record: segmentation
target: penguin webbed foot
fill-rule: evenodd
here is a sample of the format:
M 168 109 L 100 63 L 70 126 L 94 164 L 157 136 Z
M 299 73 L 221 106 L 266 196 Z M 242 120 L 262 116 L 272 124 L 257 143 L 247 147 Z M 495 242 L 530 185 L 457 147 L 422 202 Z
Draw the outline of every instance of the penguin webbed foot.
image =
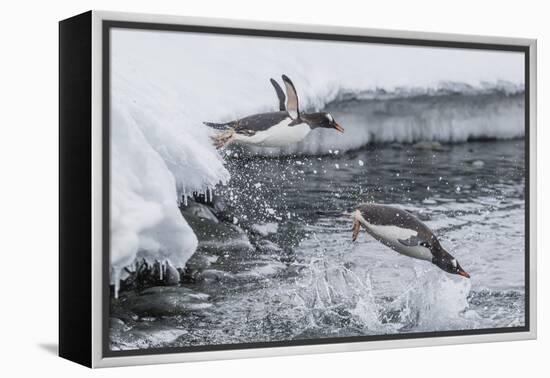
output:
M 218 150 L 223 148 L 233 141 L 235 132 L 234 130 L 230 130 L 211 136 L 212 141 L 213 140 L 214 145 Z
M 352 229 L 352 241 L 355 242 L 359 234 L 361 225 L 359 221 L 358 220 L 354 220 L 353 226 Z

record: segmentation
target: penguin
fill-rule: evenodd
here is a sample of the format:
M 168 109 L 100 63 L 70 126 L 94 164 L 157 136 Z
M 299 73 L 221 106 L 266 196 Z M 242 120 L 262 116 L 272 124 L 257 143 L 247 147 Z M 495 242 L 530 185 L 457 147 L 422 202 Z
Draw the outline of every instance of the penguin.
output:
M 205 125 L 224 132 L 212 137 L 217 148 L 222 148 L 232 142 L 265 147 L 281 147 L 302 141 L 314 128 L 325 128 L 334 129 L 343 133 L 344 129 L 335 121 L 331 114 L 326 112 L 306 113 L 300 113 L 297 93 L 292 81 L 285 75 L 281 75 L 286 91 L 286 106 L 284 93 L 275 80 L 271 80 L 279 100 L 279 111 L 256 114 L 225 123 L 204 122 Z
M 434 233 L 414 215 L 404 210 L 385 205 L 375 204 L 361 204 L 352 215 L 353 221 L 353 242 L 357 239 L 361 226 L 365 228 L 368 233 L 381 243 L 403 255 L 422 260 L 429 261 L 448 273 L 459 275 L 466 278 L 470 278 L 469 274 L 462 268 L 456 259 L 443 248 Z

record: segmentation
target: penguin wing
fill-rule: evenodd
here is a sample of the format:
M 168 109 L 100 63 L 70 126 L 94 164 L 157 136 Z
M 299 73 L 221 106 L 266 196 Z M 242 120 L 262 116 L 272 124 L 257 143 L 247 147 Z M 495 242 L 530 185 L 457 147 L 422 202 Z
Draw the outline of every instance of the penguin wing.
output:
M 410 247 L 419 246 L 424 246 L 428 248 L 429 248 L 429 241 L 417 235 L 412 235 L 414 236 L 411 236 L 407 239 L 397 239 L 399 243 L 400 243 L 405 246 Z
M 287 103 L 286 108 L 288 112 L 293 119 L 299 119 L 299 105 L 297 93 L 295 88 L 292 82 L 286 75 L 282 75 L 282 79 L 285 85 L 287 98 Z
M 280 111 L 278 112 L 262 113 L 253 115 L 237 120 L 235 125 L 234 130 L 239 134 L 250 136 L 255 135 L 257 132 L 264 131 L 278 124 L 288 118 L 288 113 L 284 111 Z
M 284 111 L 286 110 L 285 103 L 286 98 L 284 92 L 279 84 L 272 78 L 271 77 L 270 81 L 273 86 L 278 98 L 279 102 L 279 109 L 280 111 Z

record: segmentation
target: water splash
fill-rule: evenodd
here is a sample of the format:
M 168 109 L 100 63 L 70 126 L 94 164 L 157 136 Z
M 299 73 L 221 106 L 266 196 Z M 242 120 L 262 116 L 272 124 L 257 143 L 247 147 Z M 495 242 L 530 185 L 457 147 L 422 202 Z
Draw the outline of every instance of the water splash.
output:
M 407 289 L 390 303 L 385 311 L 389 314 L 397 315 L 397 320 L 402 330 L 428 331 L 470 328 L 474 325 L 463 316 L 468 307 L 468 296 L 471 286 L 470 280 L 459 278 L 451 278 L 447 274 L 436 271 L 429 274 L 418 274 Z

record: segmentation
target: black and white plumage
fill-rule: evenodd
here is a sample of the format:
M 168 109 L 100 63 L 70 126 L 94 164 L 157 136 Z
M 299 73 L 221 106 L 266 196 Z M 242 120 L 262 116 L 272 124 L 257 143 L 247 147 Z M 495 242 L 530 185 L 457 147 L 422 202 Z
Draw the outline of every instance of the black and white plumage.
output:
M 464 271 L 456 259 L 443 248 L 434 233 L 414 215 L 404 210 L 385 205 L 373 204 L 364 204 L 359 206 L 353 214 L 353 242 L 357 239 L 361 226 L 365 228 L 368 233 L 383 244 L 403 255 L 414 258 L 429 261 L 448 273 L 457 274 L 470 279 L 469 274 Z
M 275 80 L 270 80 L 276 92 L 279 102 L 279 111 L 256 114 L 225 123 L 219 123 L 203 122 L 206 126 L 225 131 L 213 138 L 218 149 L 231 142 L 235 142 L 266 147 L 282 147 L 303 140 L 313 128 L 332 128 L 343 133 L 344 130 L 329 113 L 322 112 L 314 113 L 300 113 L 298 96 L 293 83 L 286 75 L 281 75 L 286 91 L 286 97 L 281 88 Z

